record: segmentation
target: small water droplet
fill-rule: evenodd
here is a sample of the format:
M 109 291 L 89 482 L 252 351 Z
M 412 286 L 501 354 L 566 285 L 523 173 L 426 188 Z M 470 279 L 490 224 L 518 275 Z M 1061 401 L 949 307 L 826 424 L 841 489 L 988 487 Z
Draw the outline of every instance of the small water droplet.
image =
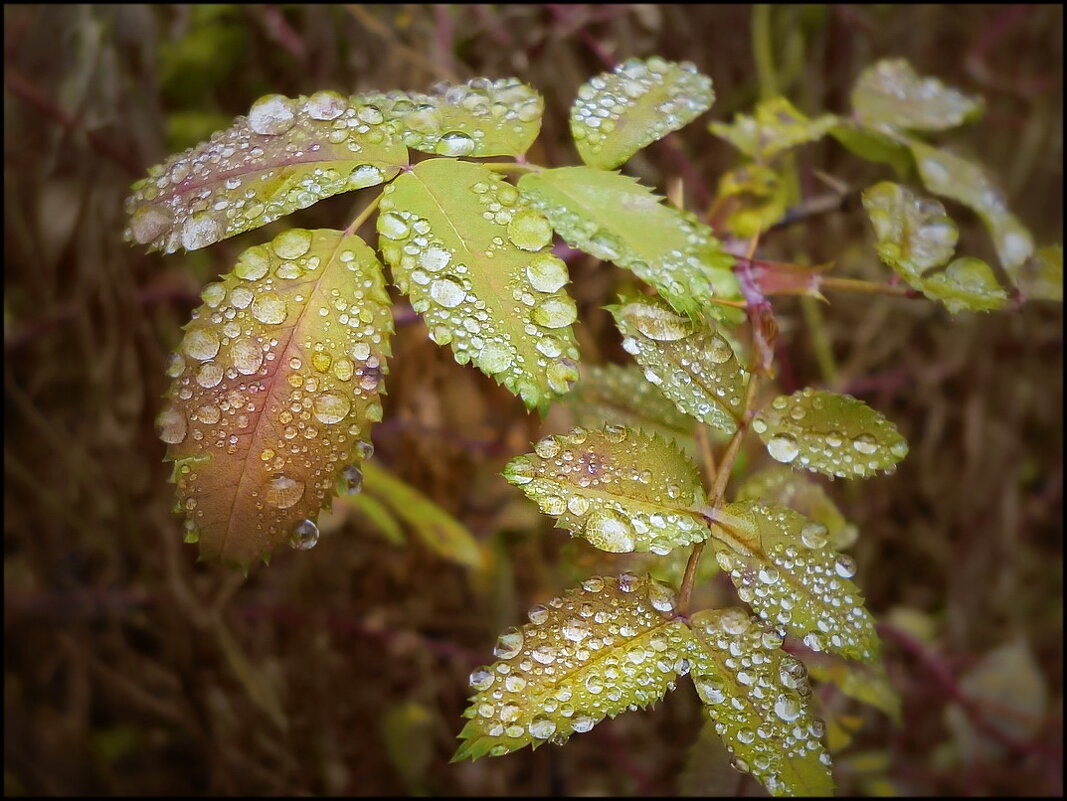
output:
M 354 465 L 347 465 L 341 472 L 340 479 L 341 479 L 340 486 L 341 492 L 346 495 L 353 495 L 357 494 L 362 490 L 363 484 L 363 475 L 360 469 Z
M 311 519 L 304 519 L 294 527 L 290 536 L 289 543 L 292 548 L 299 550 L 309 550 L 317 544 L 320 534 L 318 527 Z

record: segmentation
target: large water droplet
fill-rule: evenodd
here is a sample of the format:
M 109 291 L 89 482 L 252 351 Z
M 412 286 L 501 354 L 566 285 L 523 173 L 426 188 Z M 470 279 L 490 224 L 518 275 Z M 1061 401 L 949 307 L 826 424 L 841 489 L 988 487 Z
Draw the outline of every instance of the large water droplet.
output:
M 309 550 L 314 547 L 318 542 L 320 533 L 316 524 L 311 519 L 305 519 L 296 525 L 293 529 L 290 536 L 289 543 L 292 548 L 299 550 Z
M 204 212 L 188 217 L 183 224 L 181 233 L 182 245 L 185 249 L 191 251 L 204 247 L 221 239 L 223 235 L 223 229 L 221 223 L 209 212 Z
M 242 253 L 233 272 L 241 279 L 250 281 L 259 279 L 267 274 L 270 264 L 270 258 L 264 246 L 260 245 L 248 249 Z
M 280 324 L 287 318 L 287 305 L 276 293 L 266 293 L 256 298 L 252 306 L 252 315 L 259 321 L 266 324 Z
M 590 516 L 583 533 L 585 538 L 594 546 L 609 553 L 625 553 L 632 552 L 635 547 L 634 533 L 631 525 L 619 515 L 608 510 Z
M 304 229 L 290 229 L 276 236 L 271 245 L 272 250 L 280 257 L 284 259 L 295 259 L 307 253 L 312 243 L 312 232 Z
M 526 273 L 532 287 L 538 291 L 546 293 L 552 293 L 563 287 L 568 282 L 568 272 L 565 262 L 548 252 L 536 255 L 527 267 Z
M 495 342 L 488 342 L 479 355 L 479 365 L 487 374 L 496 374 L 510 367 L 513 362 L 513 358 L 510 351 L 504 344 Z
M 292 101 L 280 94 L 273 94 L 259 98 L 250 109 L 248 116 L 248 124 L 252 131 L 265 135 L 276 135 L 284 133 L 295 123 L 295 116 Z
M 652 306 L 642 306 L 639 312 L 635 312 L 631 317 L 631 322 L 640 332 L 651 339 L 658 341 L 672 341 L 682 339 L 691 333 L 692 329 L 690 324 L 684 319 L 663 308 Z
M 410 228 L 407 222 L 397 212 L 387 211 L 380 215 L 377 222 L 377 228 L 379 232 L 388 239 L 397 240 L 401 240 L 407 238 L 410 233 Z
M 186 334 L 183 346 L 185 353 L 193 358 L 203 361 L 211 359 L 218 353 L 220 345 L 219 337 L 211 330 L 203 328 L 196 328 Z
M 878 443 L 872 435 L 868 434 L 860 434 L 852 440 L 853 447 L 856 451 L 865 455 L 873 455 L 878 449 Z
M 510 659 L 516 656 L 522 648 L 524 641 L 524 635 L 520 629 L 512 627 L 500 634 L 493 650 L 494 655 L 499 659 Z
M 494 676 L 487 667 L 481 666 L 472 671 L 469 677 L 469 683 L 471 687 L 477 691 L 482 691 L 488 689 L 494 682 Z
M 796 719 L 801 713 L 802 709 L 799 699 L 791 695 L 784 694 L 780 694 L 777 699 L 774 705 L 774 711 L 776 715 L 784 721 L 790 722 Z
M 533 209 L 523 209 L 514 215 L 507 227 L 508 238 L 518 248 L 528 251 L 538 251 L 550 244 L 552 237 L 552 227 L 544 215 Z
M 556 725 L 552 720 L 545 718 L 537 718 L 530 723 L 528 728 L 531 735 L 539 739 L 548 739 L 556 730 Z
M 347 101 L 340 93 L 330 90 L 320 90 L 311 95 L 305 103 L 305 110 L 310 119 L 321 120 L 333 120 L 340 116 L 348 107 Z
M 157 434 L 162 441 L 169 444 L 178 444 L 185 440 L 187 433 L 187 420 L 183 412 L 174 406 L 167 406 L 158 415 L 155 422 Z
M 724 683 L 716 677 L 711 675 L 699 675 L 693 677 L 695 687 L 701 699 L 705 704 L 712 705 L 721 703 L 726 699 Z
M 240 374 L 250 375 L 258 371 L 262 364 L 263 358 L 263 352 L 259 343 L 252 338 L 241 338 L 231 345 L 230 355 L 233 365 Z
M 173 223 L 173 216 L 169 210 L 159 206 L 149 206 L 138 209 L 130 219 L 130 229 L 134 239 L 139 244 L 147 244 L 166 233 L 171 227 Z
M 450 156 L 465 156 L 470 154 L 475 148 L 475 142 L 473 138 L 467 134 L 461 131 L 451 131 L 442 135 L 438 141 L 435 150 L 439 155 Z
M 282 509 L 290 508 L 302 498 L 305 488 L 304 482 L 278 473 L 268 482 L 265 492 L 265 497 L 268 503 L 277 508 Z
M 771 438 L 767 445 L 767 449 L 770 455 L 779 462 L 785 463 L 789 463 L 796 459 L 799 454 L 799 448 L 796 440 L 793 436 L 786 434 L 780 434 Z
M 461 304 L 465 297 L 466 293 L 460 283 L 454 279 L 449 277 L 444 277 L 433 282 L 430 287 L 430 296 L 438 303 L 447 308 L 453 308 Z
M 347 416 L 351 408 L 351 403 L 348 398 L 338 393 L 325 392 L 315 397 L 313 404 L 314 415 L 320 422 L 330 425 L 338 423 Z
M 565 327 L 573 323 L 577 316 L 577 310 L 574 302 L 568 295 L 560 298 L 553 297 L 546 299 L 533 308 L 530 318 L 539 325 L 552 329 Z

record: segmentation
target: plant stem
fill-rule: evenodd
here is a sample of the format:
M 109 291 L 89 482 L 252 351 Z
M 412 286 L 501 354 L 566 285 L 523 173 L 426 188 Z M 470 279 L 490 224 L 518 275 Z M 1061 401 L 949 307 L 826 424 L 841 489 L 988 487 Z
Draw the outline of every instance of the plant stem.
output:
M 480 165 L 495 172 L 518 172 L 525 173 L 542 171 L 545 169 L 539 165 L 527 163 L 509 162 L 491 162 Z
M 378 195 L 367 205 L 344 231 L 342 236 L 346 237 L 355 233 L 377 208 L 384 196 L 384 191 Z
M 758 83 L 761 99 L 766 99 L 778 95 L 778 89 L 771 37 L 770 15 L 771 7 L 767 4 L 758 4 L 753 7 L 752 14 L 752 41 L 756 65 Z
M 805 296 L 800 299 L 804 318 L 810 333 L 811 346 L 817 361 L 824 382 L 832 389 L 838 387 L 839 375 L 831 344 L 827 335 L 821 311 L 816 300 L 809 296 Z
M 916 291 L 904 285 L 894 285 L 857 279 L 853 279 L 828 276 L 823 276 L 819 283 L 819 289 L 826 289 L 866 294 L 881 294 L 902 297 L 917 297 Z

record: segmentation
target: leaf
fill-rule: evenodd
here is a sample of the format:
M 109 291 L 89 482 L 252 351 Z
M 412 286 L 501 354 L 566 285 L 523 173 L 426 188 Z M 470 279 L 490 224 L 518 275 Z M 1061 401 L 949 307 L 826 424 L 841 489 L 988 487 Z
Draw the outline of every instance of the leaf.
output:
M 754 117 L 736 113 L 732 125 L 714 121 L 708 126 L 711 133 L 727 140 L 748 157 L 765 163 L 780 153 L 799 145 L 819 140 L 839 122 L 834 114 L 825 114 L 813 121 L 798 110 L 785 98 L 778 96 L 761 101 L 755 108 Z
M 1022 295 L 1028 298 L 1053 300 L 1063 302 L 1063 249 L 1060 244 L 1039 248 L 1020 269 L 1016 279 Z
M 899 178 L 905 178 L 911 169 L 912 161 L 911 153 L 907 146 L 894 137 L 880 131 L 866 127 L 856 122 L 840 118 L 838 124 L 829 130 L 830 134 L 843 146 L 853 154 L 867 161 L 886 164 L 892 167 Z
M 458 737 L 464 740 L 451 761 L 501 755 L 531 744 L 535 748 L 547 741 L 562 745 L 573 733 L 585 733 L 604 718 L 658 701 L 688 669 L 687 654 L 691 649 L 691 635 L 686 625 L 675 617 L 673 590 L 657 582 L 625 573 L 618 578 L 594 577 L 546 604 L 529 610 L 530 623 L 502 632 L 493 651 L 499 660 L 490 666 L 475 668 L 470 677 L 471 687 L 477 691 L 464 715 L 470 719 Z
M 527 174 L 518 181 L 519 190 L 548 217 L 553 227 L 570 246 L 630 270 L 654 287 L 677 310 L 685 314 L 709 313 L 719 317 L 722 307 L 711 302 L 711 297 L 740 298 L 737 281 L 732 272 L 733 257 L 722 250 L 710 229 L 691 214 L 663 205 L 660 197 L 634 179 L 617 173 L 584 167 L 566 167 Z
M 381 393 L 392 330 L 391 308 L 381 266 L 372 250 L 358 238 L 337 231 L 292 229 L 242 253 L 232 273 L 203 289 L 204 304 L 194 311 L 177 353 L 172 355 L 166 372 L 173 378 L 167 405 L 156 420 L 161 438 L 168 443 L 167 460 L 175 462 L 174 474 L 180 510 L 187 513 L 187 539 L 200 542 L 202 556 L 245 566 L 288 539 L 297 548 L 311 547 L 318 535 L 313 521 L 352 462 L 357 461 L 372 422 L 382 419 Z
M 905 59 L 886 59 L 878 62 L 865 70 L 857 81 L 851 95 L 851 103 L 857 118 L 864 124 L 874 126 L 884 125 L 913 130 L 937 131 L 956 127 L 979 116 L 983 110 L 984 103 L 980 97 L 968 96 L 944 84 L 936 78 L 921 78 Z
M 450 159 L 433 159 L 422 162 L 387 187 L 377 222 L 380 250 L 391 267 L 397 287 L 411 298 L 413 308 L 423 316 L 435 343 L 451 346 L 458 363 L 472 362 L 531 406 L 543 406 L 557 393 L 566 393 L 577 378 L 578 352 L 571 327 L 577 316 L 576 304 L 562 288 L 569 280 L 565 263 L 551 253 L 552 230 L 546 218 L 525 204 L 516 189 L 484 166 Z
M 908 444 L 892 424 L 862 401 L 847 395 L 805 388 L 789 396 L 778 396 L 753 419 L 752 427 L 767 447 L 768 453 L 779 462 L 832 476 L 846 478 L 867 477 L 880 470 L 891 473 L 908 452 Z
M 1031 234 L 1014 215 L 1008 211 L 1002 194 L 992 184 L 979 166 L 947 151 L 933 147 L 912 139 L 909 144 L 923 182 L 929 191 L 954 200 L 974 210 L 990 232 L 1000 261 L 1013 282 L 1017 282 L 1018 271 L 1034 251 L 1034 243 Z
M 433 762 L 436 747 L 438 721 L 436 711 L 415 700 L 407 700 L 388 707 L 381 721 L 381 735 L 389 761 L 410 795 L 423 795 L 427 770 Z
M 822 487 L 814 481 L 784 466 L 776 465 L 748 477 L 737 491 L 735 501 L 757 501 L 767 505 L 774 505 L 787 507 L 826 527 L 831 546 L 836 550 L 848 547 L 854 542 L 858 533 L 855 526 L 848 523 Z
M 922 274 L 929 269 L 946 264 L 952 258 L 958 238 L 958 229 L 955 223 L 946 213 L 942 204 L 935 200 L 918 197 L 907 188 L 891 182 L 884 181 L 865 190 L 862 195 L 862 203 L 876 234 L 876 248 L 880 258 L 913 287 L 921 290 L 923 283 Z
M 700 74 L 690 62 L 673 63 L 653 56 L 647 60 L 631 59 L 615 67 L 613 73 L 602 73 L 581 86 L 571 109 L 570 126 L 581 159 L 586 164 L 599 169 L 614 169 L 644 147 L 681 128 L 709 109 L 714 101 L 711 79 Z
M 691 652 L 691 677 L 719 735 L 733 755 L 734 768 L 753 775 L 774 796 L 832 796 L 834 787 L 830 769 L 830 758 L 823 745 L 824 725 L 811 713 L 811 690 L 803 664 L 781 649 L 782 639 L 773 629 L 762 625 L 740 608 L 698 611 L 689 622 L 696 639 Z
M 465 527 L 438 505 L 406 482 L 393 475 L 375 462 L 367 462 L 363 464 L 364 491 L 380 500 L 391 509 L 395 517 L 408 524 L 419 539 L 437 553 L 450 561 L 475 569 L 486 567 L 480 544 Z
M 633 428 L 638 428 L 674 441 L 685 451 L 693 451 L 693 421 L 683 413 L 651 383 L 645 379 L 642 370 L 635 365 L 609 365 L 584 367 L 582 377 L 566 400 L 574 411 L 577 424 L 584 427 L 597 427 L 608 422 Z
M 378 108 L 405 145 L 419 151 L 445 156 L 480 157 L 498 155 L 518 156 L 526 152 L 539 133 L 544 104 L 543 97 L 534 89 L 515 78 L 498 79 L 476 78 L 461 84 L 437 83 L 429 94 L 414 92 L 377 93 L 366 96 L 366 101 Z
M 370 522 L 382 535 L 389 542 L 394 545 L 403 545 L 405 541 L 404 534 L 399 521 L 395 515 L 386 505 L 376 498 L 366 493 L 361 493 L 350 499 L 351 506 Z
M 880 710 L 890 717 L 897 726 L 902 726 L 902 711 L 900 695 L 889 681 L 884 662 L 880 659 L 867 664 L 854 662 L 823 654 L 815 654 L 805 658 L 805 663 L 811 677 L 820 682 L 831 682 L 846 695 Z
M 598 431 L 575 427 L 569 435 L 550 435 L 536 443 L 534 452 L 509 461 L 502 475 L 538 504 L 542 512 L 557 518 L 557 525 L 579 535 L 598 548 L 615 554 L 647 550 L 662 556 L 678 546 L 703 541 L 708 533 L 702 517 L 689 510 L 706 502 L 700 477 L 694 464 L 672 443 L 644 432 L 608 424 Z
M 726 173 L 719 180 L 718 199 L 731 199 L 725 225 L 737 237 L 751 237 L 768 229 L 784 217 L 788 203 L 788 187 L 776 170 L 761 164 L 749 164 Z
M 406 150 L 377 113 L 368 115 L 357 97 L 349 100 L 330 90 L 292 99 L 272 94 L 255 101 L 247 117 L 238 117 L 229 129 L 149 170 L 149 176 L 135 183 L 125 206 L 130 219 L 125 238 L 171 254 L 179 248 L 195 250 L 234 235 L 261 226 L 332 195 L 378 184 L 393 178 L 408 161 Z
M 863 606 L 863 597 L 851 578 L 855 572 L 855 561 L 847 554 L 838 554 L 830 547 L 827 527 L 789 509 L 747 501 L 729 504 L 711 511 L 713 539 L 726 547 L 716 548 L 716 558 L 722 570 L 729 573 L 737 589 L 739 598 L 751 606 L 763 620 L 802 639 L 805 645 L 814 651 L 827 651 L 863 661 L 871 661 L 877 657 L 880 647 L 872 617 Z
M 747 373 L 739 363 L 732 347 L 711 321 L 695 323 L 677 315 L 660 302 L 650 299 L 646 301 L 632 301 L 609 307 L 623 336 L 623 348 L 645 368 L 645 378 L 653 384 L 683 412 L 698 420 L 728 433 L 733 433 L 743 410 Z
M 987 311 L 1004 307 L 1008 301 L 1008 296 L 998 283 L 989 265 L 980 259 L 964 256 L 953 261 L 943 270 L 921 280 L 921 290 L 929 298 L 941 301 L 950 313 L 955 314 L 962 310 L 977 311 Z
M 740 788 L 738 772 L 731 765 L 732 756 L 715 730 L 715 723 L 704 709 L 704 721 L 697 738 L 687 752 L 686 760 L 678 779 L 679 797 L 723 797 L 752 796 L 751 788 Z

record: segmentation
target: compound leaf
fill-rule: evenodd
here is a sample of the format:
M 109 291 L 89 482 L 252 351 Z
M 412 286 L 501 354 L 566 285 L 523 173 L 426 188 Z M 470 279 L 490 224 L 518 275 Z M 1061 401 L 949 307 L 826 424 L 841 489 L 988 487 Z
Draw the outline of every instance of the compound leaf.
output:
M 380 111 L 332 91 L 323 91 L 295 100 L 272 94 L 255 101 L 247 117 L 238 117 L 231 128 L 151 169 L 148 176 L 134 184 L 125 208 L 131 216 L 125 238 L 171 254 L 180 246 L 190 251 L 261 226 L 332 195 L 381 183 L 395 176 L 408 161 L 406 148 L 385 123 Z
M 566 167 L 523 175 L 518 184 L 520 191 L 549 218 L 553 227 L 571 246 L 630 270 L 653 286 L 676 310 L 689 315 L 708 313 L 718 317 L 724 308 L 711 302 L 712 297 L 740 298 L 738 283 L 731 270 L 733 257 L 723 251 L 711 231 L 691 214 L 663 205 L 660 197 L 634 179 L 614 172 L 582 167 Z
M 1057 244 L 1039 248 L 1019 271 L 1017 278 L 1020 291 L 1027 298 L 1063 301 L 1063 250 L 1062 245 Z
M 943 270 L 921 280 L 921 289 L 928 298 L 941 301 L 950 313 L 955 314 L 962 310 L 977 311 L 987 311 L 1001 308 L 1007 304 L 1008 296 L 998 283 L 989 265 L 980 259 L 971 257 L 963 257 L 953 261 Z
M 810 703 L 812 692 L 803 663 L 781 650 L 782 638 L 774 629 L 763 625 L 740 608 L 698 611 L 689 621 L 695 639 L 691 652 L 691 677 L 716 731 L 733 755 L 732 764 L 736 769 L 752 774 L 774 796 L 830 796 L 834 792 L 829 755 L 823 745 L 824 723 L 813 715 Z
M 686 125 L 711 107 L 714 97 L 711 79 L 703 75 L 689 62 L 673 63 L 657 57 L 645 60 L 631 59 L 615 67 L 613 73 L 602 73 L 582 85 L 571 109 L 570 126 L 580 157 L 585 164 L 601 169 L 612 169 L 624 163 L 637 151 Z
M 959 156 L 912 139 L 909 144 L 924 185 L 932 192 L 956 201 L 974 210 L 988 229 L 993 240 L 1000 262 L 1012 280 L 1017 281 L 1018 271 L 1034 251 L 1034 243 L 1031 234 L 1014 215 L 1008 211 L 1003 196 L 988 179 L 979 166 Z
M 981 98 L 968 96 L 944 84 L 936 78 L 920 77 L 905 59 L 887 59 L 879 62 L 864 70 L 855 84 L 851 97 L 852 106 L 857 117 L 864 124 L 874 126 L 884 125 L 905 129 L 935 131 L 956 127 L 980 115 L 984 105 Z
M 623 337 L 623 348 L 645 368 L 645 378 L 653 384 L 685 414 L 728 433 L 734 432 L 742 410 L 747 373 L 740 364 L 732 347 L 711 321 L 693 322 L 672 312 L 664 303 L 651 299 L 627 302 L 609 308 Z
M 850 578 L 855 572 L 855 563 L 851 556 L 836 553 L 830 546 L 827 528 L 790 509 L 748 501 L 726 505 L 711 512 L 713 539 L 722 546 L 715 550 L 720 569 L 730 574 L 741 600 L 750 605 L 763 620 L 800 638 L 812 650 L 838 653 L 849 658 L 868 661 L 877 657 L 880 647 L 873 620 L 863 605 L 862 595 Z
M 312 546 L 318 534 L 313 521 L 338 482 L 349 484 L 371 423 L 382 418 L 380 397 L 392 330 L 391 304 L 385 289 L 382 265 L 364 241 L 337 231 L 292 229 L 279 234 L 271 243 L 244 250 L 232 272 L 203 290 L 204 305 L 197 308 L 166 371 L 174 380 L 168 395 L 170 401 L 156 420 L 160 437 L 169 444 L 166 460 L 173 461 L 179 509 L 187 514 L 187 540 L 199 539 L 202 555 L 245 567 L 288 539 L 297 548 Z
M 876 248 L 880 258 L 913 287 L 921 289 L 923 283 L 922 274 L 929 269 L 946 264 L 954 253 L 958 237 L 958 228 L 939 201 L 918 197 L 907 188 L 895 183 L 884 181 L 866 189 L 862 195 L 862 201 L 876 234 Z
M 758 161 L 767 161 L 780 153 L 799 145 L 818 140 L 839 122 L 834 114 L 823 115 L 813 120 L 801 113 L 786 98 L 778 96 L 762 101 L 755 107 L 754 117 L 736 113 L 733 124 L 714 122 L 709 125 L 710 132 L 727 140 L 748 157 Z
M 547 741 L 562 745 L 573 733 L 584 733 L 605 718 L 658 701 L 688 669 L 687 653 L 692 650 L 692 636 L 687 626 L 675 618 L 673 590 L 657 581 L 627 573 L 617 577 L 592 578 L 543 605 L 530 609 L 530 623 L 503 631 L 493 651 L 499 662 L 473 670 L 469 684 L 476 692 L 464 714 L 469 720 L 458 737 L 464 740 L 451 761 L 501 755 L 531 744 L 535 748 Z
M 847 395 L 805 388 L 789 396 L 778 396 L 753 419 L 752 427 L 767 447 L 768 453 L 779 462 L 832 476 L 847 478 L 864 478 L 880 470 L 891 472 L 897 463 L 908 454 L 908 445 L 892 424 L 862 401 Z
M 767 505 L 774 505 L 787 507 L 826 527 L 831 546 L 836 550 L 848 547 L 854 542 L 858 534 L 856 527 L 848 522 L 820 484 L 785 466 L 777 465 L 749 476 L 738 489 L 735 501 L 757 501 Z
M 445 156 L 480 157 L 498 155 L 518 156 L 526 152 L 539 133 L 544 104 L 543 97 L 534 89 L 515 78 L 498 79 L 476 78 L 461 84 L 438 83 L 429 94 L 414 92 L 390 92 L 365 96 L 365 101 L 376 106 L 406 146 L 419 151 Z
M 430 159 L 419 164 L 387 187 L 377 222 L 380 250 L 392 269 L 396 285 L 411 298 L 413 308 L 424 317 L 434 342 L 450 345 L 459 364 L 470 361 L 532 406 L 545 406 L 555 393 L 566 393 L 577 378 L 578 353 L 571 326 L 578 314 L 574 300 L 562 289 L 569 279 L 565 263 L 551 253 L 552 228 L 541 213 L 528 207 L 514 187 L 482 165 L 447 159 Z
M 579 535 L 599 549 L 613 553 L 651 551 L 661 556 L 676 547 L 704 540 L 709 532 L 700 515 L 689 510 L 706 502 L 697 468 L 675 445 L 656 436 L 620 426 L 608 425 L 599 430 L 573 429 L 569 435 L 550 435 L 536 443 L 534 453 L 516 457 L 506 467 L 502 475 L 538 504 L 542 512 L 556 518 L 558 526 Z

